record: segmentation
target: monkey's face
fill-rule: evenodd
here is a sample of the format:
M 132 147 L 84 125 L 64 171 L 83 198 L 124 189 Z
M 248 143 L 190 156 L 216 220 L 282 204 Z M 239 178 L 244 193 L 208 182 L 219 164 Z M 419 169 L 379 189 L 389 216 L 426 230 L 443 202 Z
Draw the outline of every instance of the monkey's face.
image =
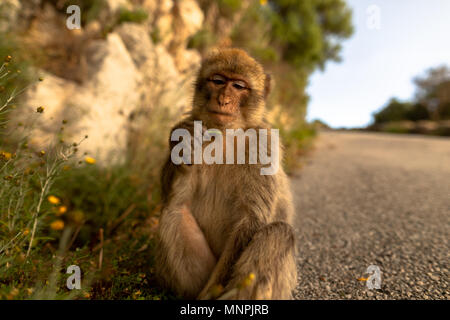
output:
M 216 73 L 207 78 L 206 85 L 207 96 L 208 100 L 205 108 L 209 119 L 215 124 L 222 127 L 237 120 L 242 117 L 241 108 L 245 105 L 251 90 L 248 84 L 242 76 L 235 74 Z
M 204 60 L 198 74 L 195 88 L 193 112 L 194 119 L 203 121 L 206 126 L 211 128 L 237 128 L 252 127 L 262 122 L 265 106 L 265 99 L 269 91 L 270 77 L 267 77 L 261 65 L 251 58 L 244 50 L 229 48 L 212 51 Z

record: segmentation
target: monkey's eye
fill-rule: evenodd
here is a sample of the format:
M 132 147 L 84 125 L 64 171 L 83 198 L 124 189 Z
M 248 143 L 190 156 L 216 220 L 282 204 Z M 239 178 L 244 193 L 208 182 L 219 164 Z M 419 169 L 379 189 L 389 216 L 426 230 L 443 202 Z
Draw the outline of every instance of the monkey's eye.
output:
M 226 83 L 226 79 L 222 76 L 218 75 L 215 75 L 209 80 L 218 85 L 222 85 Z
M 247 88 L 246 84 L 242 81 L 236 81 L 233 83 L 233 87 L 239 90 L 242 90 Z

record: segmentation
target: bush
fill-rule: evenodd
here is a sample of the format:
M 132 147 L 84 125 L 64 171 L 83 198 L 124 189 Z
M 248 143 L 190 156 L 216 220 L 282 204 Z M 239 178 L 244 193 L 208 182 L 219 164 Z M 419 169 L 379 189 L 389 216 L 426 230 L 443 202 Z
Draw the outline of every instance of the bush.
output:
M 3 182 L 0 187 L 0 272 L 2 276 L 0 288 L 0 297 L 13 298 L 17 296 L 31 295 L 34 289 L 28 288 L 22 291 L 13 286 L 20 279 L 24 280 L 23 284 L 27 284 L 26 280 L 33 277 L 29 274 L 24 274 L 24 270 L 30 270 L 30 263 L 42 249 L 43 245 L 59 238 L 57 233 L 64 228 L 64 222 L 56 216 L 63 208 L 53 193 L 53 184 L 64 167 L 74 156 L 77 148 L 72 145 L 61 144 L 42 150 L 34 150 L 28 147 L 28 127 L 19 123 L 19 127 L 3 127 L 0 133 L 0 176 Z M 10 91 L 5 90 L 1 93 L 0 116 L 3 125 L 8 124 L 9 120 L 9 112 L 14 109 L 20 93 L 26 88 L 15 87 Z M 4 63 L 0 67 L 0 83 L 5 87 L 14 86 L 17 80 L 9 70 L 14 64 L 12 57 L 7 56 Z M 39 106 L 30 118 L 37 117 L 46 110 Z M 53 286 L 48 286 L 47 292 Z
M 144 21 L 148 18 L 148 15 L 146 11 L 142 9 L 129 10 L 125 8 L 121 8 L 119 11 L 117 20 L 117 24 L 120 24 L 126 22 L 131 22 L 140 23 Z
M 76 157 L 78 143 L 69 145 L 62 143 L 50 146 L 44 150 L 34 150 L 27 145 L 30 127 L 20 126 L 0 131 L 0 222 L 0 299 L 58 299 L 62 298 L 157 299 L 170 297 L 156 287 L 152 271 L 154 236 L 158 222 L 159 206 L 159 180 L 154 178 L 159 174 L 155 170 L 162 158 L 113 165 L 107 168 L 97 164 L 95 159 Z M 66 287 L 66 267 L 75 264 L 81 268 L 83 277 L 82 290 L 69 291 Z M 9 113 L 21 90 L 16 89 L 11 94 L 5 90 L 0 95 L 3 102 L 0 106 L 0 119 L 7 124 Z M 10 77 L 5 66 L 11 59 L 0 66 L 1 83 L 9 86 Z M 30 117 L 39 117 L 46 108 L 38 108 Z

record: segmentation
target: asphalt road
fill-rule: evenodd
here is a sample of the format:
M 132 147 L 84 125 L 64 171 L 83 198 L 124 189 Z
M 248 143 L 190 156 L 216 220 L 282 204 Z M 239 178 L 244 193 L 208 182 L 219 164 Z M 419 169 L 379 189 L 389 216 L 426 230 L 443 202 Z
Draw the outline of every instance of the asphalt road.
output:
M 295 223 L 297 233 L 299 278 L 295 298 L 300 299 L 450 299 L 449 264 L 450 212 L 450 139 L 446 138 L 349 132 L 325 132 L 320 134 L 315 149 L 306 160 L 298 175 L 291 179 L 297 213 Z M 365 272 L 369 265 L 376 265 L 381 273 L 381 289 L 368 289 L 365 281 L 358 280 L 369 276 Z

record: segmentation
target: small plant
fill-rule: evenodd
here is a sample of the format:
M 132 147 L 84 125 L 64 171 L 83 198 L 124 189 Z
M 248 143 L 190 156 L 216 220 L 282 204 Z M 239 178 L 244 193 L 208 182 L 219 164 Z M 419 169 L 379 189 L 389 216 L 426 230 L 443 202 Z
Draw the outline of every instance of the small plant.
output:
M 160 43 L 162 39 L 161 38 L 160 31 L 158 27 L 154 27 L 151 31 L 150 33 L 150 37 L 153 43 L 156 44 Z
M 24 269 L 37 255 L 42 253 L 42 246 L 50 241 L 59 239 L 60 233 L 64 228 L 64 221 L 57 217 L 57 213 L 64 213 L 64 209 L 53 189 L 53 184 L 63 170 L 75 156 L 77 150 L 77 146 L 83 139 L 75 144 L 67 144 L 61 143 L 41 149 L 35 149 L 29 146 L 30 134 L 34 120 L 46 111 L 44 106 L 37 107 L 33 113 L 29 115 L 30 124 L 23 124 L 13 125 L 10 121 L 10 112 L 16 108 L 16 104 L 20 105 L 19 96 L 26 88 L 19 89 L 15 88 L 1 92 L 0 118 L 2 128 L 0 132 L 0 177 L 3 181 L 0 185 L 0 276 L 1 281 L 0 290 L 0 296 L 5 295 L 7 299 L 26 294 L 31 295 L 34 290 L 22 291 L 15 287 L 10 287 L 20 276 Z M 8 54 L 0 67 L 0 86 L 9 88 L 13 79 L 9 68 L 16 68 L 12 57 Z M 8 279 L 14 279 L 11 283 Z M 45 80 L 40 77 L 39 81 Z
M 204 28 L 200 30 L 197 33 L 190 37 L 189 41 L 188 42 L 187 47 L 193 49 L 197 49 L 201 51 L 205 51 L 205 50 L 213 45 L 217 40 L 217 36 L 209 30 Z
M 120 24 L 126 22 L 131 22 L 140 23 L 144 21 L 148 18 L 148 15 L 146 11 L 142 9 L 138 8 L 133 10 L 129 10 L 125 8 L 121 8 L 118 13 L 117 24 Z

